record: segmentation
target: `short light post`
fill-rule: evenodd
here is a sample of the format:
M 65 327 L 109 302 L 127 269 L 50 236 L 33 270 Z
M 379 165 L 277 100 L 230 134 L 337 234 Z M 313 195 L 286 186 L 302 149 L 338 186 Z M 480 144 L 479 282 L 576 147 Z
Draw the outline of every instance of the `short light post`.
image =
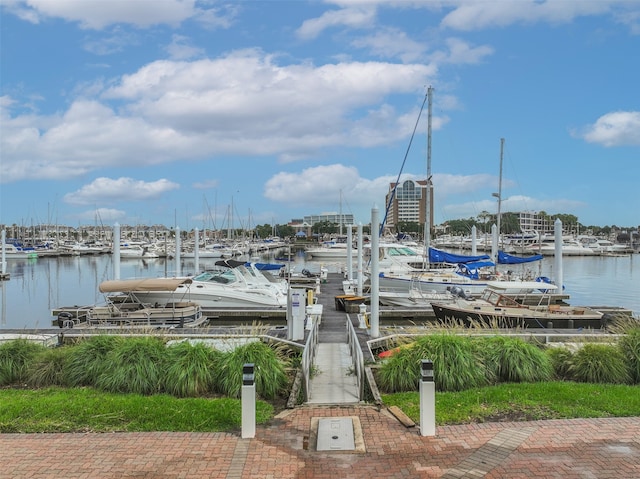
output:
M 428 360 L 421 360 L 421 377 L 419 386 L 420 406 L 420 434 L 423 436 L 435 436 L 435 387 L 433 367 L 432 361 Z
M 255 367 L 253 363 L 245 363 L 243 366 L 242 383 L 241 398 L 241 438 L 255 438 L 256 407 L 256 399 L 255 376 Z

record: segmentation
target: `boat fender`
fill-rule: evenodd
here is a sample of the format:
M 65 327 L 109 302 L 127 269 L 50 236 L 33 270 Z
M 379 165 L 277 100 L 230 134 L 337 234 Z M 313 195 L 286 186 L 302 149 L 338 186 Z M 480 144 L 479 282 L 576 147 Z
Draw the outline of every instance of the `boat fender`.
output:
M 73 316 L 71 313 L 67 312 L 61 312 L 60 314 L 59 312 L 57 319 L 58 325 L 60 328 L 67 327 L 73 327 Z M 70 322 L 71 326 L 68 325 Z

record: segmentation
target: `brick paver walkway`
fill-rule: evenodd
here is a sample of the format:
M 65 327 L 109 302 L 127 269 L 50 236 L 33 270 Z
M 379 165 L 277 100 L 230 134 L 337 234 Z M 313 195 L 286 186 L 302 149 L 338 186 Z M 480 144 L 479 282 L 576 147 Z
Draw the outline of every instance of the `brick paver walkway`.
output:
M 215 478 L 228 479 L 271 478 L 275 479 L 414 478 L 560 478 L 564 479 L 611 478 L 640 479 L 640 418 L 617 418 L 498 423 L 438 427 L 434 437 L 422 437 L 416 428 L 406 428 L 386 411 L 366 406 L 343 407 L 304 407 L 286 411 L 266 426 L 258 426 L 255 439 L 241 439 L 239 433 L 174 433 L 0 434 L 0 479 L 95 478 Z M 333 452 L 315 451 L 315 438 L 311 426 L 313 418 L 356 417 L 364 440 L 364 451 Z

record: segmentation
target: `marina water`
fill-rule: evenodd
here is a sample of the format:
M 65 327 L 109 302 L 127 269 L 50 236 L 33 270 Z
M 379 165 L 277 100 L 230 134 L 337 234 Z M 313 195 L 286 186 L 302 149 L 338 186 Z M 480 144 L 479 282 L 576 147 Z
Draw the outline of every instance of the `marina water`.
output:
M 19 329 L 27 331 L 50 327 L 54 318 L 51 313 L 53 309 L 63 306 L 82 306 L 100 303 L 104 298 L 97 288 L 102 281 L 114 279 L 112 256 L 107 254 L 79 256 L 42 258 L 10 261 L 6 267 L 11 279 L 0 283 L 0 329 Z M 628 256 L 613 257 L 603 256 L 563 257 L 564 292 L 570 296 L 569 303 L 577 305 L 625 307 L 640 317 L 640 253 Z M 175 260 L 155 259 L 122 259 L 119 278 L 171 276 L 176 269 Z M 305 268 L 311 271 L 319 271 L 321 264 L 305 259 L 304 253 L 300 252 L 293 261 L 281 262 L 289 268 L 298 272 Z M 554 258 L 550 257 L 542 260 L 537 275 L 553 277 Z M 194 259 L 182 259 L 181 270 L 183 274 L 194 273 Z M 333 262 L 321 263 L 332 272 L 346 271 L 345 263 Z M 215 259 L 201 258 L 199 262 L 201 270 L 213 266 Z M 280 262 L 273 259 L 277 252 L 273 252 L 268 256 L 262 257 L 260 261 Z

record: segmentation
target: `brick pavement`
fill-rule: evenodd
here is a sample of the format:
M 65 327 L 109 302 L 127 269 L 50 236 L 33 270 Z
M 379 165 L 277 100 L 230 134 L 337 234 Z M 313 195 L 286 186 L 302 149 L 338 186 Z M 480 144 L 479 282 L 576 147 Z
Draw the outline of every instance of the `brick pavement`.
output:
M 306 406 L 283 412 L 268 425 L 257 427 L 255 439 L 241 439 L 239 433 L 167 433 L 0 434 L 0 479 L 150 478 L 291 479 L 394 478 L 560 478 L 564 479 L 607 478 L 640 479 L 640 417 L 493 423 L 438 427 L 434 437 L 421 437 L 417 428 L 406 428 L 385 410 L 367 406 L 332 407 Z M 355 417 L 362 430 L 365 451 L 316 452 L 312 418 Z

